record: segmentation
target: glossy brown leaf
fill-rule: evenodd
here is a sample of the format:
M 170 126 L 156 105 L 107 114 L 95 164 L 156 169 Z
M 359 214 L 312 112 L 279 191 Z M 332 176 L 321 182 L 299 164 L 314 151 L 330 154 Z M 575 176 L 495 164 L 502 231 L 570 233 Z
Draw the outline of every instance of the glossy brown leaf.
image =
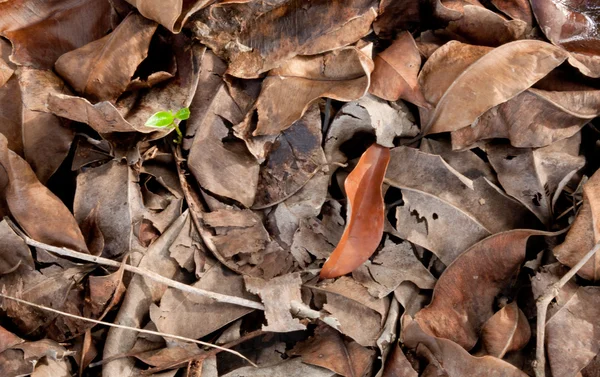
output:
M 516 351 L 524 347 L 528 343 L 531 336 L 531 330 L 527 318 L 520 308 L 517 306 L 516 302 L 512 302 L 501 309 L 492 316 L 482 327 L 482 344 L 489 355 L 501 358 L 508 352 Z
M 421 57 L 414 40 L 412 36 L 409 32 L 403 32 L 393 44 L 374 58 L 375 68 L 371 77 L 371 85 L 369 89 L 370 93 L 388 101 L 396 101 L 399 99 L 403 99 L 422 107 L 428 107 L 418 85 L 417 77 L 421 64 Z
M 528 40 L 523 40 L 505 44 L 489 52 L 468 66 L 451 84 L 439 100 L 431 114 L 424 128 L 425 134 L 453 131 L 470 125 L 483 113 L 493 107 L 508 100 L 522 92 L 534 84 L 567 59 L 568 55 L 564 50 L 542 41 Z
M 10 40 L 13 45 L 13 62 L 18 64 L 41 69 L 51 69 L 57 58 L 61 55 L 103 37 L 109 31 L 111 24 L 111 6 L 109 1 L 84 0 L 53 1 L 37 1 L 20 0 L 16 1 L 7 1 L 0 3 L 0 34 Z
M 415 317 L 415 321 L 428 333 L 437 337 L 449 339 L 457 343 L 467 350 L 471 349 L 477 342 L 481 330 L 486 321 L 494 314 L 493 308 L 496 295 L 506 286 L 525 260 L 526 243 L 530 236 L 541 233 L 533 230 L 515 230 L 494 235 L 483 240 L 473 246 L 462 254 L 444 271 L 434 289 L 433 297 L 430 305 L 418 312 Z
M 229 60 L 230 64 L 227 72 L 234 76 L 244 78 L 255 78 L 261 73 L 283 65 L 288 65 L 287 61 L 299 55 L 316 55 L 352 44 L 367 34 L 375 17 L 378 2 L 373 0 L 354 0 L 346 1 L 316 0 L 306 3 L 288 0 L 273 2 L 235 2 L 214 5 L 201 13 L 194 23 L 195 34 L 200 41 L 212 49 L 218 55 Z
M 557 259 L 562 263 L 570 267 L 574 266 L 584 255 L 600 241 L 600 219 L 598 219 L 600 212 L 600 173 L 596 172 L 583 186 L 583 204 L 578 213 L 563 243 L 554 248 L 553 252 Z M 587 279 L 596 281 L 600 279 L 600 254 L 597 253 L 578 271 L 578 275 Z
M 114 101 L 124 92 L 139 64 L 146 58 L 151 39 L 158 25 L 136 13 L 132 13 L 126 17 L 112 33 L 80 48 L 62 55 L 55 63 L 56 71 L 75 91 L 93 101 Z
M 349 204 L 346 228 L 338 245 L 324 265 L 320 273 L 321 278 L 332 278 L 344 275 L 352 271 L 366 261 L 375 251 L 380 242 L 383 233 L 384 207 L 382 192 L 382 184 L 390 157 L 389 149 L 373 143 L 361 157 L 356 167 L 345 181 L 345 188 Z

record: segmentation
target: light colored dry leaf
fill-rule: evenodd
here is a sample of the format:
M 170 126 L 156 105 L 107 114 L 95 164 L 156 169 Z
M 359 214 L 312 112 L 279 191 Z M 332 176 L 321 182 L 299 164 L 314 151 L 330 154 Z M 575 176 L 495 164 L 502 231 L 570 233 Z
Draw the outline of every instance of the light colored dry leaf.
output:
M 277 364 L 257 367 L 250 366 L 246 366 L 225 374 L 220 377 L 278 377 L 282 376 L 291 377 L 333 377 L 337 375 L 336 373 L 331 371 L 331 370 L 303 363 L 300 358 L 292 358 Z
M 481 332 L 482 344 L 488 354 L 502 359 L 507 352 L 516 351 L 524 347 L 528 343 L 531 336 L 531 330 L 527 319 L 525 315 L 514 301 L 507 305 L 494 314 L 482 327 Z
M 189 18 L 196 12 L 212 3 L 212 0 L 199 0 L 189 1 L 179 0 L 171 2 L 167 4 L 159 0 L 141 1 L 143 0 L 127 0 L 131 5 L 135 6 L 142 15 L 147 18 L 156 21 L 173 33 L 179 33 Z

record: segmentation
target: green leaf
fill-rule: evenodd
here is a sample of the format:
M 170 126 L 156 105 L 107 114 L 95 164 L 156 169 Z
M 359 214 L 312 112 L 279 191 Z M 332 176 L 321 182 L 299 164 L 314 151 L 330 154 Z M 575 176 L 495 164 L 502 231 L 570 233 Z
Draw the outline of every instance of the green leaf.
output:
M 155 127 L 165 127 L 171 125 L 175 120 L 174 116 L 171 112 L 167 111 L 161 111 L 156 113 L 149 118 L 145 124 L 146 126 Z
M 178 110 L 174 117 L 180 120 L 187 120 L 190 116 L 190 112 L 189 108 L 180 108 L 182 109 Z

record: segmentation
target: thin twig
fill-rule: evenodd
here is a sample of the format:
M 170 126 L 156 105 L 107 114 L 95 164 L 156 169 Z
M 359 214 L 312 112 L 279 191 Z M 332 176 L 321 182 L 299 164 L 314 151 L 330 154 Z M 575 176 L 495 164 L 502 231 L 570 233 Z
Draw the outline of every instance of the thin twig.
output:
M 136 328 L 102 321 L 84 317 L 68 313 L 33 303 L 14 297 L 3 294 L 5 293 L 0 293 L 0 297 L 18 302 L 18 303 L 30 306 L 46 311 L 72 318 L 93 323 L 137 332 L 147 334 L 165 337 L 187 342 L 195 343 L 203 346 L 207 346 L 212 348 L 231 353 L 247 361 L 252 365 L 256 367 L 254 363 L 240 353 L 230 349 L 206 342 L 171 334 L 149 330 Z
M 264 310 L 264 306 L 261 303 L 239 297 L 226 295 L 197 288 L 165 277 L 157 273 L 137 267 L 129 265 L 125 265 L 124 269 L 128 271 L 145 277 L 170 287 L 195 295 L 210 298 L 218 302 L 226 303 L 255 309 Z M 58 255 L 69 257 L 84 261 L 117 268 L 121 267 L 122 263 L 105 258 L 86 254 L 62 247 L 57 247 L 39 242 L 32 239 L 23 233 L 10 219 L 6 219 L 11 228 L 30 246 L 41 248 Z
M 554 298 L 558 296 L 562 287 L 593 257 L 600 248 L 600 243 L 598 243 L 575 265 L 557 282 L 547 287 L 545 293 L 537 299 L 536 308 L 537 306 L 537 328 L 536 351 L 536 359 L 534 363 L 534 369 L 536 377 L 545 377 L 545 331 L 548 306 Z

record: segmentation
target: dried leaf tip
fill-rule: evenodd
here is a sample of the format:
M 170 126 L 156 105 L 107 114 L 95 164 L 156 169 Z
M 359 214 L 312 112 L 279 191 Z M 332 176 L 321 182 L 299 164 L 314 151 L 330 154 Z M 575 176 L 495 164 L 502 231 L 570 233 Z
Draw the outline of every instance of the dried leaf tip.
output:
M 382 184 L 390 158 L 390 149 L 373 143 L 361 157 L 356 167 L 345 180 L 345 188 L 348 199 L 348 210 L 346 227 L 339 243 L 321 270 L 320 275 L 322 279 L 339 277 L 353 271 L 368 259 L 375 251 L 380 242 L 383 233 L 384 221 L 384 202 L 382 192 Z

